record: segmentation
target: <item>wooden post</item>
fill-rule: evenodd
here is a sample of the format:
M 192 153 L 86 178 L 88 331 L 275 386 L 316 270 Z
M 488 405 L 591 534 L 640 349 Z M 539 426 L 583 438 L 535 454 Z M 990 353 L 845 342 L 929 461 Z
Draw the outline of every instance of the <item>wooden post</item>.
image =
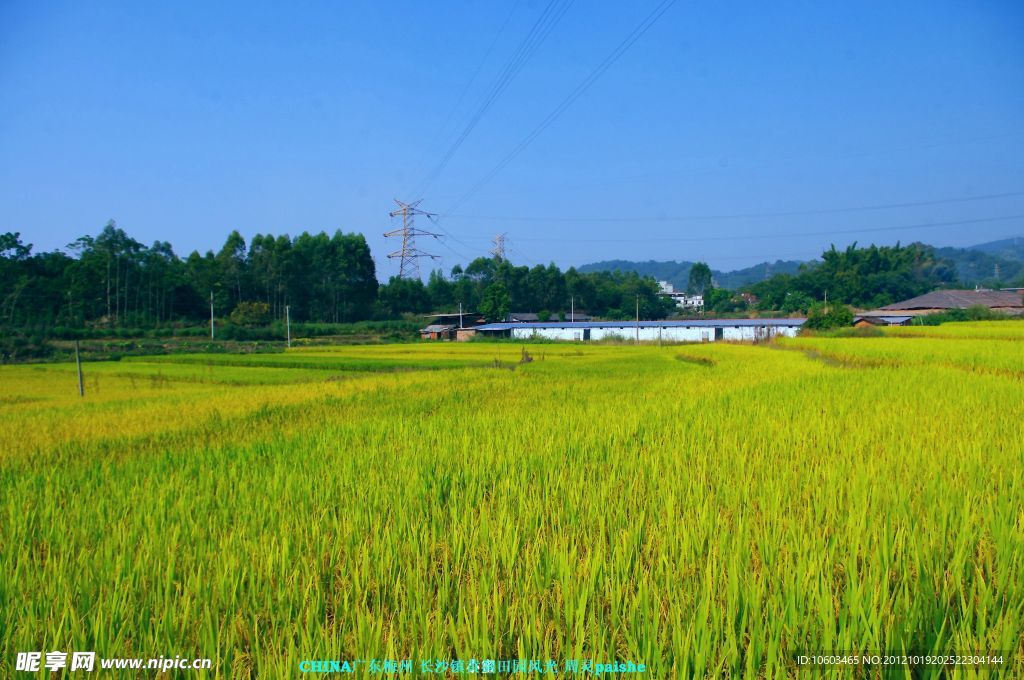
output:
M 75 353 L 78 382 L 78 388 L 80 397 L 84 397 L 84 389 L 83 376 L 80 358 L 80 352 L 79 341 L 75 340 Z

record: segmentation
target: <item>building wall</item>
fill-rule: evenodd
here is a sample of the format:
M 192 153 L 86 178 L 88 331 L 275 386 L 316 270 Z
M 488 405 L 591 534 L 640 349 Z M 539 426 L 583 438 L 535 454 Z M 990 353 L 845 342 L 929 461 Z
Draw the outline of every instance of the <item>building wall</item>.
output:
M 512 328 L 511 333 L 513 338 L 528 339 L 534 337 L 554 340 L 583 341 L 585 329 L 590 331 L 589 340 L 600 340 L 615 337 L 628 341 L 637 339 L 637 327 L 608 325 L 589 329 L 562 327 L 540 328 Z M 639 338 L 641 342 L 715 342 L 715 328 L 708 326 L 667 326 L 665 327 L 640 327 Z M 749 341 L 762 340 L 775 336 L 796 337 L 800 326 L 723 326 L 723 341 Z
M 583 336 L 583 329 L 563 328 L 546 328 L 542 329 L 524 328 L 513 328 L 511 332 L 513 338 L 522 339 L 528 339 L 534 337 L 556 340 L 582 340 Z
M 795 337 L 800 328 L 792 326 L 739 326 L 735 327 L 725 327 L 723 335 L 725 341 L 755 341 L 766 340 L 772 337 L 782 336 L 791 337 Z

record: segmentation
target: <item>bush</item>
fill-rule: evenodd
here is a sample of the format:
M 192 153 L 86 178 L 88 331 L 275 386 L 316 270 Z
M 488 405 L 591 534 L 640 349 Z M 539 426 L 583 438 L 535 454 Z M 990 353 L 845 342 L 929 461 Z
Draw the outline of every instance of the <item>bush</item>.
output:
M 269 306 L 266 302 L 250 301 L 241 301 L 230 314 L 231 323 L 241 326 L 255 326 L 264 325 L 268 323 L 270 319 L 270 311 Z
M 813 330 L 825 330 L 853 326 L 853 314 L 849 307 L 841 304 L 833 304 L 827 308 L 822 305 L 815 305 L 811 310 L 803 327 Z

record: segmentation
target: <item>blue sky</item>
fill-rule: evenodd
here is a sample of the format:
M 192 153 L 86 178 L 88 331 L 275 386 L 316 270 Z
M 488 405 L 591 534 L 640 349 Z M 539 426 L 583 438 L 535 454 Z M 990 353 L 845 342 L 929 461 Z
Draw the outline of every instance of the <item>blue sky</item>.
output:
M 487 251 L 493 234 L 506 231 L 513 262 L 576 265 L 601 259 L 700 259 L 727 270 L 769 259 L 808 259 L 833 243 L 914 241 L 956 246 L 1023 234 L 1024 186 L 1024 5 L 1018 2 L 718 3 L 678 2 L 520 154 L 469 197 L 464 198 L 658 5 L 658 1 L 555 3 L 565 13 L 431 183 L 423 185 L 548 5 L 548 0 L 514 2 L 152 3 L 0 2 L 0 231 L 18 231 L 39 250 L 58 248 L 114 219 L 140 241 L 169 240 L 180 255 L 219 248 L 231 228 L 244 234 L 353 230 L 367 235 L 382 279 L 398 270 L 387 258 L 392 198 L 416 199 L 441 217 L 419 225 L 444 235 L 419 243 L 445 269 Z M 907 203 L 927 205 L 784 215 Z

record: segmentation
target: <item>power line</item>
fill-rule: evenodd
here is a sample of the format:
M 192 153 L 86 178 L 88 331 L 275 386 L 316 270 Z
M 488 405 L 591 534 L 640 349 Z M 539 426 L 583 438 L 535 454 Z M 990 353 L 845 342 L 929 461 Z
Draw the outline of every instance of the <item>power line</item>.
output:
M 790 211 L 674 216 L 577 217 L 503 216 L 465 215 L 446 213 L 440 215 L 448 219 L 504 221 L 513 222 L 564 222 L 581 223 L 604 222 L 614 223 L 637 222 L 682 222 L 687 221 L 748 219 L 782 217 L 807 216 L 861 212 L 912 207 L 920 207 L 1024 196 L 1024 190 L 976 196 L 848 207 Z
M 447 239 L 443 238 L 439 238 L 438 241 L 440 244 L 459 259 L 467 262 L 473 259 L 472 257 L 466 255 L 460 251 L 454 248 L 447 243 Z
M 444 232 L 445 236 L 453 241 L 474 252 L 482 252 L 480 248 L 475 247 L 456 237 L 442 225 L 435 214 L 430 214 L 428 217 L 434 225 Z
M 494 103 L 518 74 L 544 41 L 572 4 L 573 0 L 549 0 L 547 5 L 530 30 L 499 74 L 494 84 L 477 109 L 467 122 L 462 131 L 442 156 L 441 159 L 422 181 L 416 194 L 422 195 L 444 169 L 469 135 Z
M 431 148 L 441 140 L 443 134 L 447 131 L 452 119 L 462 103 L 470 89 L 478 77 L 510 21 L 521 3 L 521 0 L 517 0 L 508 13 L 471 76 L 462 89 L 459 95 L 446 116 L 442 124 L 433 138 L 429 146 L 425 148 L 423 153 L 416 165 L 414 176 L 418 176 L 426 161 L 426 150 Z
M 596 67 L 569 94 L 555 109 L 551 112 L 508 154 L 464 195 L 457 202 L 448 212 L 452 212 L 469 200 L 473 195 L 513 160 L 538 136 L 549 126 L 570 106 L 655 23 L 674 4 L 675 0 L 664 0 L 649 14 Z
M 731 241 L 770 239 L 815 236 L 842 235 L 894 231 L 914 229 L 924 229 L 950 226 L 987 223 L 1020 219 L 1024 219 L 1024 214 L 940 222 L 932 222 L 893 226 L 809 232 L 772 233 L 767 234 L 697 237 L 653 237 L 645 238 L 639 237 L 604 239 L 592 239 L 573 237 L 555 237 L 522 238 L 518 240 L 560 242 L 619 243 L 669 242 L 690 242 Z
M 510 251 L 516 254 L 520 258 L 528 264 L 536 266 L 538 263 L 534 260 L 528 256 L 519 249 L 513 246 L 509 246 Z

